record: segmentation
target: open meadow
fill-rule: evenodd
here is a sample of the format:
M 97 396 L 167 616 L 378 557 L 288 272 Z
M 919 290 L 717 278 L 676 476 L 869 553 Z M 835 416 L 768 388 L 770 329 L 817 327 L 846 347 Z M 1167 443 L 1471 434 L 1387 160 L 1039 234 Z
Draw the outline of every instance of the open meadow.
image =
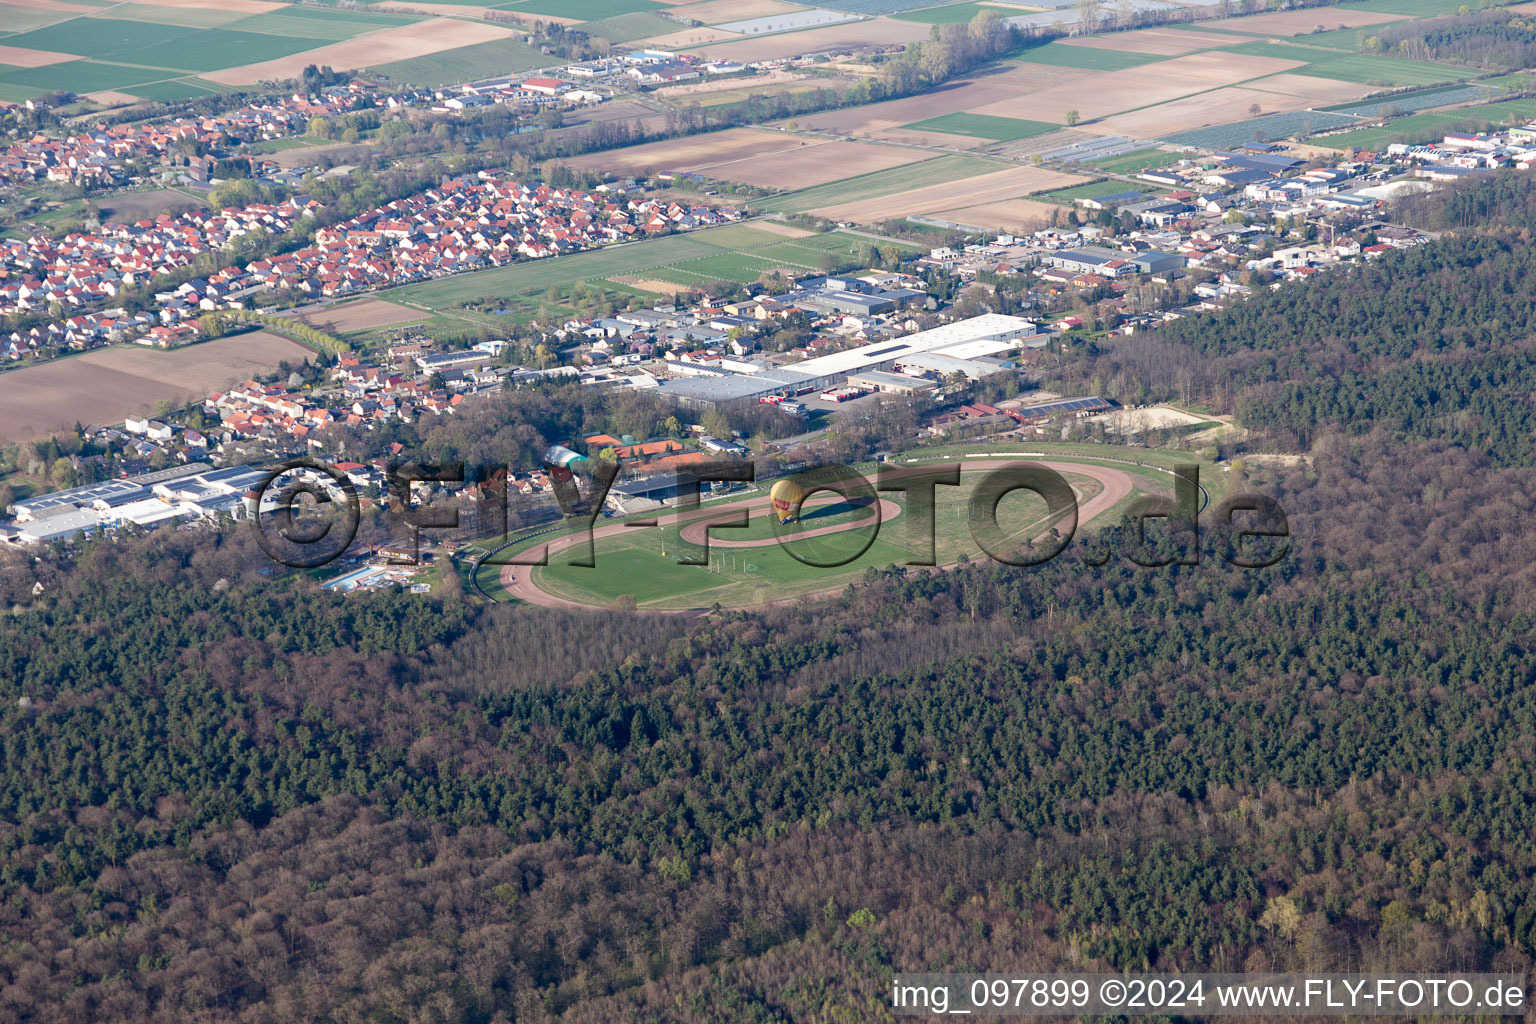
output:
M 875 244 L 893 244 L 910 253 L 918 247 L 901 243 L 880 242 L 842 231 L 788 237 L 777 224 L 760 227 L 748 223 L 668 236 L 406 286 L 385 293 L 391 301 L 430 311 L 458 312 L 464 304 L 488 298 L 498 302 L 505 315 L 517 316 L 543 301 L 549 289 L 564 290 L 578 284 L 593 284 L 616 291 L 653 296 L 717 281 L 745 283 L 757 280 L 764 273 L 782 268 L 802 275 L 818 271 L 825 253 L 845 257 Z M 469 314 L 479 322 L 497 323 L 499 314 Z

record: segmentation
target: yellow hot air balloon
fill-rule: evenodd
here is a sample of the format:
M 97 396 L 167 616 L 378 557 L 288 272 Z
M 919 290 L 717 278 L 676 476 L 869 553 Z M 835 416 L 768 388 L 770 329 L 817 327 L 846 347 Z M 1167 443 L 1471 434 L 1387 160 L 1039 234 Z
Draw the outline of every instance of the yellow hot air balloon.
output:
M 798 517 L 800 506 L 806 495 L 806 491 L 792 479 L 784 478 L 776 482 L 769 491 L 774 512 L 780 524 L 786 523 Z

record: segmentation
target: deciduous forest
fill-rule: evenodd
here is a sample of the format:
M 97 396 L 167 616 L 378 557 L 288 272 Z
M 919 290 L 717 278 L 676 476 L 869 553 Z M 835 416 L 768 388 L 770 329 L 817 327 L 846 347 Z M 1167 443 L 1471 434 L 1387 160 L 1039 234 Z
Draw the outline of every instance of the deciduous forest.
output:
M 0 564 L 0 872 L 0 1021 L 861 1022 L 892 1019 L 883 1002 L 892 972 L 919 970 L 1530 970 L 1536 953 L 1536 686 L 1531 374 L 1531 185 L 1499 177 L 1402 212 L 1445 234 L 1435 242 L 1103 349 L 1079 369 L 1156 394 L 1184 388 L 1250 422 L 1282 460 L 1244 459 L 1239 484 L 1277 499 L 1290 518 L 1290 555 L 1266 570 L 1230 567 L 1208 539 L 1202 564 L 1147 568 L 1122 561 L 875 571 L 837 597 L 814 605 L 694 617 L 559 612 L 405 594 L 330 596 L 304 575 L 276 573 L 246 532 L 159 535 Z M 581 425 L 580 414 L 519 399 L 529 419 L 495 438 L 499 453 Z M 442 434 L 421 443 L 474 458 L 475 436 Z

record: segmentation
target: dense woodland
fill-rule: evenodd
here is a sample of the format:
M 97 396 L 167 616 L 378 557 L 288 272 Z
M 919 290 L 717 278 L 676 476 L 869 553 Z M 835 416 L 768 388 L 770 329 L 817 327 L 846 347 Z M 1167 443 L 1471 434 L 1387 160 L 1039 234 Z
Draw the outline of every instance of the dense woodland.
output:
M 1414 21 L 1378 28 L 1365 40 L 1367 49 L 1373 52 L 1384 52 L 1410 59 L 1433 60 L 1493 69 L 1516 70 L 1529 67 L 1536 62 L 1536 24 L 1525 14 L 1512 11 L 1489 10 L 1476 13 Z
M 1288 511 L 1292 553 L 1268 570 L 1229 567 L 1209 530 L 1202 565 L 1147 569 L 1123 561 L 878 572 L 823 603 L 699 617 L 564 613 L 391 593 L 336 597 L 264 560 L 248 535 L 165 534 L 0 564 L 0 852 L 0 1021 L 859 1022 L 890 1019 L 881 1002 L 892 972 L 920 969 L 1530 970 L 1536 954 L 1536 770 L 1534 494 L 1525 370 L 1531 319 L 1525 239 L 1536 205 L 1525 179 L 1499 177 L 1403 214 L 1449 234 L 1434 243 L 1105 349 L 1079 368 L 1110 386 L 1192 394 L 1235 411 L 1306 457 L 1233 470 Z M 502 423 L 420 439 L 449 456 L 580 428 L 585 413 L 512 395 Z

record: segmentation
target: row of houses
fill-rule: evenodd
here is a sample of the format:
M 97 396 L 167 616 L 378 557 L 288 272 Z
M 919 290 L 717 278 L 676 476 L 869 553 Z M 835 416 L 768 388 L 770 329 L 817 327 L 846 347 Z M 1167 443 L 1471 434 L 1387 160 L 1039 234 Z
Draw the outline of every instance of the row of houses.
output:
M 225 113 L 203 117 L 178 118 L 165 122 L 106 124 L 59 138 L 39 133 L 0 151 L 0 181 L 19 184 L 42 180 L 98 188 L 123 181 L 127 162 L 165 164 L 184 147 L 202 147 L 216 151 L 237 143 L 258 142 L 304 133 L 311 117 L 340 114 L 355 108 L 362 98 L 360 92 L 338 87 L 319 96 L 291 95 L 276 100 L 245 104 Z

